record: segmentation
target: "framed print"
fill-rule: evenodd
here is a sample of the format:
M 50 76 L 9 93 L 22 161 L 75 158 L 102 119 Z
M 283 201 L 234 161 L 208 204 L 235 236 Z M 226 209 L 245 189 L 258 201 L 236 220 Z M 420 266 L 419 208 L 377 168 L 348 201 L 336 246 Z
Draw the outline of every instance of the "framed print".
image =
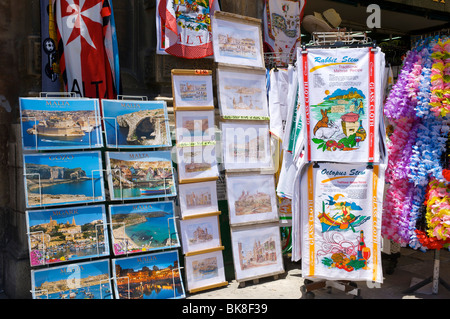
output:
M 174 111 L 185 110 L 195 110 L 214 109 L 214 104 L 212 74 L 212 70 L 198 70 L 174 69 L 171 71 L 173 98 Z
M 225 274 L 222 250 L 185 257 L 185 264 L 187 285 L 189 292 L 194 293 L 203 290 L 215 288 L 221 286 L 227 285 L 228 283 L 225 278 Z
M 218 97 L 221 116 L 226 119 L 269 120 L 267 93 L 266 84 L 266 70 L 238 68 L 219 66 L 217 70 L 217 79 Z
M 179 183 L 199 182 L 217 179 L 219 174 L 217 160 L 215 150 L 216 145 L 200 145 L 181 147 L 177 148 Z
M 109 254 L 109 244 L 106 224 L 106 214 L 104 205 L 97 205 L 93 206 L 80 206 L 61 209 L 53 209 L 26 211 L 26 219 L 28 234 L 28 239 L 31 267 L 90 258 L 108 256 Z
M 221 242 L 218 215 L 213 216 L 194 218 L 180 221 L 180 229 L 182 240 L 183 252 L 185 255 L 192 252 L 206 250 L 216 248 L 221 246 Z
M 177 146 L 200 145 L 215 142 L 214 110 L 209 111 L 177 111 L 175 114 L 176 130 L 175 128 L 176 136 Z
M 155 202 L 142 202 L 130 204 L 114 205 L 109 205 L 110 226 L 112 237 L 112 241 L 113 251 L 115 255 L 131 254 L 161 249 L 175 248 L 180 246 L 175 220 L 174 203 L 171 201 L 157 201 Z
M 185 297 L 185 293 L 182 278 L 180 274 L 178 253 L 177 249 L 158 253 L 140 255 L 126 258 L 114 259 L 112 261 L 113 274 L 115 279 L 114 284 L 115 294 L 118 299 L 177 299 Z
M 27 154 L 23 156 L 26 203 L 27 208 L 61 205 L 85 203 L 97 202 L 105 200 L 105 193 L 103 181 L 103 174 L 101 153 L 97 151 L 87 152 L 49 153 Z
M 108 183 L 110 192 L 111 200 L 143 199 L 176 196 L 176 192 L 170 151 L 146 151 L 142 152 L 105 152 L 107 167 Z
M 105 132 L 106 146 L 109 148 L 151 148 L 172 146 L 171 140 L 168 115 L 166 101 L 160 101 L 121 100 L 102 99 L 102 106 L 103 120 Z
M 208 181 L 206 182 L 192 183 L 179 185 L 179 201 L 181 216 L 183 219 L 198 215 L 200 214 L 216 212 L 218 211 L 218 203 L 217 194 L 216 181 Z
M 259 222 L 278 221 L 278 215 L 277 201 L 275 191 L 275 184 L 274 175 L 256 174 L 245 174 L 241 175 L 226 175 L 226 182 L 229 211 L 230 225 L 238 225 L 250 223 L 254 224 Z
M 77 263 L 31 271 L 32 289 L 32 299 L 113 299 L 109 262 L 108 260 L 100 260 L 91 262 Z
M 99 103 L 98 99 L 76 98 L 71 99 L 29 98 L 19 98 L 20 112 L 20 120 L 22 136 L 22 145 L 24 150 L 31 150 L 35 151 L 46 150 L 61 150 L 99 148 L 103 147 L 103 142 L 101 126 Z
M 262 41 L 261 20 L 253 18 L 230 13 L 221 11 L 216 11 L 212 20 L 212 27 L 214 55 L 215 62 L 235 65 L 261 68 L 265 68 L 264 62 Z
M 234 228 L 231 229 L 231 238 L 236 281 L 242 281 L 249 280 L 277 274 L 285 272 L 284 271 L 281 249 L 280 230 L 278 223 L 254 227 L 249 226 Z
M 224 166 L 226 170 L 232 170 L 265 169 L 273 167 L 270 146 L 269 124 L 257 124 L 238 121 L 240 122 L 221 122 L 222 140 L 222 150 Z

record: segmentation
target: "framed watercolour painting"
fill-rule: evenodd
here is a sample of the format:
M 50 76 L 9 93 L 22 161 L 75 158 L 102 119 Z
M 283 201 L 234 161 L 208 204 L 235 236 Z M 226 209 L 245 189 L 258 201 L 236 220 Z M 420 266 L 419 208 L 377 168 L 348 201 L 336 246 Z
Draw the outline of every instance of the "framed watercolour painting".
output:
M 67 99 L 57 98 L 53 99 L 47 98 L 19 98 L 20 112 L 20 120 L 22 135 L 22 145 L 24 150 L 31 150 L 35 151 L 44 150 L 84 149 L 101 148 L 103 144 L 100 115 L 100 111 L 98 99 L 77 98 L 71 99 Z
M 212 80 L 212 70 L 198 70 L 174 69 L 171 72 L 172 81 L 173 101 L 174 111 L 185 110 L 198 110 L 213 109 L 214 107 L 213 87 Z
M 216 145 L 197 145 L 193 146 L 178 147 L 177 149 L 179 183 L 201 182 L 203 181 L 216 180 L 219 175 L 218 167 L 215 149 Z
M 179 185 L 179 201 L 181 216 L 183 219 L 196 216 L 200 214 L 216 212 L 218 211 L 218 203 L 217 194 L 216 181 L 208 181 L 206 182 L 192 183 Z
M 32 299 L 113 299 L 109 263 L 108 259 L 91 262 L 77 263 L 31 271 L 32 289 Z
M 111 230 L 113 251 L 115 255 L 131 254 L 161 249 L 175 248 L 180 246 L 175 222 L 174 203 L 171 201 L 158 201 L 154 202 L 142 202 L 130 204 L 114 205 L 109 205 L 110 226 Z
M 200 145 L 207 144 L 215 143 L 214 109 L 209 111 L 177 111 L 175 114 L 176 130 L 175 128 L 177 145 L 178 146 Z
M 218 215 L 213 216 L 194 218 L 180 221 L 180 230 L 182 239 L 183 253 L 186 255 L 193 252 L 207 250 L 219 247 L 221 247 L 221 242 Z
M 105 152 L 105 159 L 107 164 L 108 182 L 111 200 L 145 199 L 176 196 L 176 192 L 170 151 L 146 151 L 142 152 Z
M 177 250 L 170 250 L 163 252 L 127 257 L 112 260 L 112 267 L 115 280 L 114 282 L 115 294 L 118 299 L 177 299 L 185 297 L 185 293 L 181 273 L 179 268 L 180 264 Z
M 103 118 L 106 140 L 106 146 L 109 148 L 151 148 L 171 146 L 171 141 L 166 101 L 160 101 L 122 100 L 102 99 L 102 108 Z
M 109 244 L 106 224 L 106 214 L 104 205 L 95 205 L 93 206 L 79 206 L 75 207 L 28 211 L 26 213 L 26 219 L 28 234 L 28 239 L 30 258 L 30 263 L 31 267 L 91 258 L 109 256 Z
M 212 20 L 212 27 L 214 54 L 215 62 L 235 65 L 261 68 L 265 68 L 264 62 L 262 38 L 261 24 L 261 20 L 253 18 L 230 13 L 221 11 L 216 11 Z
M 275 191 L 275 184 L 274 175 L 256 174 L 244 174 L 240 175 L 227 175 L 226 180 L 227 194 L 228 200 L 230 225 L 234 226 L 243 224 L 274 221 L 278 221 L 278 212 L 277 201 Z
M 97 151 L 89 152 L 44 153 L 32 154 L 27 154 L 23 157 L 26 204 L 27 208 L 61 205 L 98 202 L 105 200 L 105 193 L 103 181 L 103 174 L 101 153 Z
M 194 293 L 198 291 L 215 288 L 221 286 L 227 285 L 228 283 L 225 278 L 225 274 L 222 250 L 207 253 L 189 256 L 185 256 L 185 264 L 187 284 L 189 292 Z

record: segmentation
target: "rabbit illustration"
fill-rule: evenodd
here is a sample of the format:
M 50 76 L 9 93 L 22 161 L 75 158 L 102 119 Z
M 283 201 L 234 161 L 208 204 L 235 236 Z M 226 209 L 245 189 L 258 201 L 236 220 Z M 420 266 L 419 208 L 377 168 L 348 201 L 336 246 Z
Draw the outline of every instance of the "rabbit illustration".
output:
M 317 130 L 320 128 L 327 128 L 328 126 L 329 119 L 327 114 L 328 112 L 328 110 L 323 110 L 321 109 L 320 111 L 322 115 L 322 119 L 319 120 L 316 124 L 313 130 L 314 135 L 316 135 Z
M 339 132 L 339 126 L 332 121 L 329 122 L 330 126 L 325 127 L 321 127 L 317 129 L 317 131 L 315 135 L 316 138 L 327 140 L 331 138 L 335 133 Z

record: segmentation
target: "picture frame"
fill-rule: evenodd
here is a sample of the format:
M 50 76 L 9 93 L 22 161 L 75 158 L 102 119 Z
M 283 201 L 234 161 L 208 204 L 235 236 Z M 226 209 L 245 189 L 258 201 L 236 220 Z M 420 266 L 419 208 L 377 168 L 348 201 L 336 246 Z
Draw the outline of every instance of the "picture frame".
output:
M 172 69 L 171 73 L 173 100 L 173 106 L 175 111 L 179 111 L 183 110 L 187 111 L 192 110 L 205 110 L 214 109 L 214 102 L 213 89 L 212 74 L 212 70 L 201 70 L 179 69 Z
M 107 164 L 107 177 L 111 200 L 135 200 L 176 196 L 176 192 L 171 155 L 171 151 L 147 151 L 129 152 L 105 152 L 105 160 Z
M 180 264 L 177 250 L 167 250 L 169 251 L 147 254 L 142 254 L 134 256 L 112 259 L 112 266 L 114 279 L 114 286 L 115 294 L 117 299 L 176 299 L 185 298 L 184 286 L 180 270 Z
M 179 184 L 179 201 L 180 211 L 182 219 L 194 217 L 199 215 L 217 212 L 219 211 L 218 204 L 216 181 L 208 181 L 199 183 Z
M 279 217 L 275 187 L 275 180 L 274 175 L 264 174 L 241 174 L 235 175 L 226 174 L 227 197 L 228 201 L 230 226 L 235 226 L 260 223 L 265 222 L 273 222 L 278 221 Z
M 261 68 L 265 68 L 264 60 L 261 21 L 260 19 L 244 16 L 222 11 L 215 11 L 214 15 L 211 22 L 213 38 L 214 56 L 215 62 L 243 66 Z
M 215 249 L 222 246 L 221 241 L 219 223 L 218 214 L 210 216 L 180 220 L 180 230 L 182 241 L 183 253 L 186 255 L 199 251 Z
M 85 262 L 81 263 L 74 263 L 35 270 L 31 270 L 31 285 L 32 299 L 113 299 L 110 270 L 108 260 L 102 260 Z
M 100 151 L 91 151 L 87 152 L 69 152 L 24 154 L 23 159 L 23 174 L 25 189 L 26 208 L 44 208 L 48 206 L 88 203 L 92 203 L 105 201 L 105 192 L 103 178 L 102 158 Z
M 219 176 L 218 165 L 216 155 L 216 145 L 212 144 L 210 145 L 199 145 L 180 147 L 176 149 L 177 153 L 179 184 L 216 180 Z
M 175 116 L 176 130 L 175 128 L 176 136 L 177 146 L 200 145 L 205 144 L 215 143 L 215 132 L 214 119 L 215 115 L 214 110 L 210 110 L 206 111 L 176 111 Z
M 256 170 L 269 169 L 273 167 L 273 162 L 271 153 L 269 125 L 265 122 L 260 124 L 260 121 L 234 121 L 232 122 L 221 122 L 223 163 L 225 170 L 234 171 L 241 171 Z
M 204 254 L 200 254 L 188 256 L 185 257 L 186 278 L 188 290 L 191 293 L 195 293 L 199 291 L 220 287 L 228 284 L 227 280 L 226 282 L 222 249 L 217 251 L 209 252 Z
M 97 149 L 103 147 L 103 138 L 101 124 L 100 109 L 98 99 L 80 98 L 30 98 L 19 98 L 21 132 L 22 138 L 22 150 L 29 151 L 66 150 L 89 149 Z
M 124 100 L 102 99 L 102 112 L 105 135 L 105 139 L 107 148 L 121 148 L 125 149 L 136 148 L 152 148 L 167 147 L 172 145 L 167 107 L 167 103 L 163 101 L 131 100 Z
M 217 71 L 217 86 L 219 107 L 221 115 L 224 119 L 245 120 L 269 120 L 269 115 L 266 84 L 266 71 L 263 69 L 250 69 L 225 66 L 219 65 Z
M 109 209 L 111 240 L 114 255 L 119 256 L 151 251 L 175 248 L 180 247 L 177 228 L 175 221 L 175 207 L 173 201 L 153 201 L 151 202 L 142 202 L 127 204 L 110 205 Z
M 64 209 L 58 208 L 40 210 L 26 211 L 26 221 L 28 237 L 28 243 L 30 259 L 30 265 L 33 267 L 45 265 L 52 265 L 57 263 L 109 256 L 109 240 L 107 230 L 106 213 L 104 205 L 89 205 L 70 207 Z
M 281 246 L 280 231 L 278 223 L 271 223 L 267 224 L 261 224 L 256 227 L 252 226 L 234 227 L 231 228 L 231 241 L 233 256 L 233 260 L 235 271 L 235 277 L 237 281 L 245 281 L 279 274 L 284 272 L 284 269 L 281 250 Z

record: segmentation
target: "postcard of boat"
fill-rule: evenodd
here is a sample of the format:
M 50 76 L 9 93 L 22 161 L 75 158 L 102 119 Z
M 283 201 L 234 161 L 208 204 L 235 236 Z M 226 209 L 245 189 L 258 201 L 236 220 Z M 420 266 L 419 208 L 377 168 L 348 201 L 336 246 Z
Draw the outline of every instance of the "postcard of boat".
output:
M 112 259 L 112 267 L 115 280 L 114 283 L 115 294 L 118 299 L 176 299 L 185 298 L 185 291 L 179 267 L 179 258 L 177 250 L 171 250 L 162 252 L 115 259 Z
M 107 165 L 108 183 L 110 192 L 111 200 L 120 200 L 139 199 L 169 197 L 176 196 L 176 192 L 171 155 L 171 151 L 144 151 L 140 152 L 105 152 L 105 156 Z
M 91 258 L 109 256 L 109 247 L 106 218 L 106 213 L 104 205 L 95 205 L 93 206 L 78 206 L 66 208 L 61 208 L 26 211 L 26 217 L 28 236 L 28 240 L 31 266 L 38 266 Z
M 175 220 L 174 201 L 159 201 L 157 202 L 142 202 L 130 204 L 112 205 L 109 206 L 110 226 L 112 237 L 112 244 L 115 255 L 129 254 L 164 249 L 175 248 L 180 246 Z
M 32 283 L 32 299 L 113 299 L 109 262 L 108 260 L 100 260 L 92 262 L 77 263 L 31 271 Z
M 102 160 L 100 151 L 90 151 L 87 152 L 45 153 L 25 154 L 23 158 L 24 177 L 26 201 L 27 208 L 33 208 L 38 207 L 43 208 L 49 206 L 101 202 L 105 200 L 105 193 L 103 179 Z
M 20 110 L 20 119 L 22 138 L 22 145 L 24 150 L 60 150 L 83 149 L 93 149 L 103 147 L 103 140 L 98 99 L 79 98 L 75 99 L 63 99 L 59 98 L 55 99 L 39 98 L 19 98 Z
M 102 109 L 106 140 L 106 144 L 108 148 L 149 148 L 166 147 L 172 145 L 170 133 L 166 101 L 113 100 L 102 99 Z

